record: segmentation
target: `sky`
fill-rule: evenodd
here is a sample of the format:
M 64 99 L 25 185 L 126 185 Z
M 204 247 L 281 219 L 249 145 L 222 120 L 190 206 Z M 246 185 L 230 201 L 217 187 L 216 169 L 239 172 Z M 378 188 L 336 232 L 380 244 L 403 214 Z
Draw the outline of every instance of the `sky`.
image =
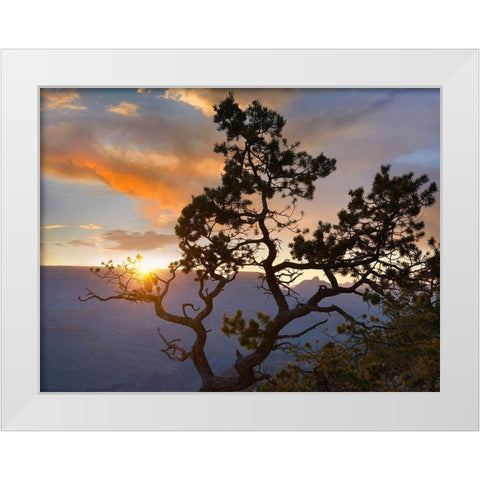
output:
M 227 89 L 139 88 L 40 89 L 41 115 L 41 265 L 98 265 L 110 259 L 117 263 L 140 252 L 145 266 L 163 268 L 179 257 L 174 227 L 177 217 L 193 195 L 202 193 L 204 186 L 214 186 L 219 183 L 223 165 L 223 155 L 213 153 L 213 143 L 224 140 L 213 121 L 213 105 L 219 103 L 228 93 Z M 315 199 L 298 205 L 305 213 L 303 225 L 312 229 L 320 219 L 334 222 L 338 211 L 347 205 L 349 189 L 365 186 L 367 190 L 381 165 L 389 164 L 394 175 L 412 171 L 419 175 L 425 173 L 440 186 L 440 89 L 234 89 L 236 101 L 244 108 L 255 99 L 286 117 L 285 135 L 290 144 L 300 140 L 301 148 L 313 155 L 323 154 L 337 159 L 337 169 L 333 174 L 317 181 Z M 440 197 L 437 192 L 437 203 L 424 213 L 427 233 L 439 239 Z M 289 238 L 285 236 L 283 252 L 287 253 Z

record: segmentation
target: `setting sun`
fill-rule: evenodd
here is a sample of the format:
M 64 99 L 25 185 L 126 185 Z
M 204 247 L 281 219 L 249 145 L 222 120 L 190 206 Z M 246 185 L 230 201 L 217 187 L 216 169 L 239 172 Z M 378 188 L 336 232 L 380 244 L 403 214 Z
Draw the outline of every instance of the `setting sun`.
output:
M 137 258 L 137 263 L 136 267 L 139 272 L 144 275 L 151 273 L 156 270 L 162 269 L 167 267 L 168 261 L 161 259 L 149 257 L 143 257 L 139 255 Z

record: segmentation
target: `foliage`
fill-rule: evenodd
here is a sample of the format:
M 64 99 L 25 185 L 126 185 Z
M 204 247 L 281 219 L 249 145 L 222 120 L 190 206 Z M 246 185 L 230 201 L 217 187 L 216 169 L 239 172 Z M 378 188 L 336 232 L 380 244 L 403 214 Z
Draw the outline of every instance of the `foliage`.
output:
M 280 371 L 275 378 L 262 387 L 266 391 L 439 391 L 440 385 L 440 253 L 432 239 L 433 254 L 426 256 L 423 266 L 415 275 L 398 285 L 398 290 L 383 297 L 380 302 L 384 318 L 363 315 L 361 320 L 350 319 L 337 327 L 337 337 L 319 349 L 307 343 L 304 348 L 292 347 L 291 352 L 298 363 Z M 371 297 L 367 290 L 364 295 L 367 302 Z
M 95 298 L 104 301 L 115 299 L 152 303 L 157 316 L 165 321 L 182 325 L 195 331 L 195 340 L 189 349 L 177 339 L 169 341 L 162 336 L 167 354 L 179 361 L 191 360 L 199 373 L 204 391 L 233 391 L 244 390 L 270 377 L 260 371 L 261 365 L 274 350 L 289 348 L 291 341 L 327 322 L 332 314 L 343 316 L 347 326 L 353 318 L 333 301 L 336 296 L 347 293 L 360 295 L 372 303 L 394 298 L 399 286 L 422 270 L 425 260 L 417 243 L 424 233 L 424 225 L 420 218 L 422 208 L 433 204 L 436 187 L 426 176 L 414 177 L 413 173 L 391 177 L 389 166 L 383 166 L 375 178 L 370 192 L 365 193 L 363 187 L 350 191 L 350 203 L 338 213 L 338 222 L 334 225 L 320 221 L 312 234 L 302 224 L 302 212 L 297 212 L 297 202 L 312 200 L 318 181 L 335 171 L 337 161 L 322 154 L 314 156 L 300 149 L 299 143 L 289 143 L 283 135 L 285 119 L 256 100 L 243 111 L 231 92 L 215 109 L 214 122 L 227 139 L 213 148 L 215 152 L 224 156 L 225 163 L 220 185 L 206 188 L 183 209 L 175 228 L 183 256 L 170 266 L 170 278 L 162 279 L 157 276 L 137 277 L 138 284 L 124 282 L 123 272 L 130 271 L 130 263 L 115 267 L 108 263 L 98 275 L 117 285 L 115 294 L 105 299 L 88 290 L 84 301 Z M 222 328 L 226 335 L 235 336 L 247 352 L 236 351 L 235 377 L 223 377 L 213 372 L 204 350 L 208 333 L 203 324 L 212 311 L 215 300 L 227 284 L 234 281 L 239 271 L 247 267 L 259 271 L 264 291 L 275 300 L 276 312 L 270 317 L 259 311 L 257 319 L 244 320 L 241 310 L 232 318 L 225 315 Z M 193 273 L 198 284 L 198 301 L 183 304 L 181 316 L 165 310 L 164 301 L 178 269 Z M 325 275 L 330 285 L 319 289 L 302 303 L 293 294 L 293 283 L 308 269 Z M 317 314 L 317 320 L 307 328 L 294 334 L 281 334 L 285 327 L 310 314 Z M 293 237 L 289 252 L 282 251 L 282 235 L 290 231 Z M 343 287 L 338 280 L 347 276 L 354 282 Z

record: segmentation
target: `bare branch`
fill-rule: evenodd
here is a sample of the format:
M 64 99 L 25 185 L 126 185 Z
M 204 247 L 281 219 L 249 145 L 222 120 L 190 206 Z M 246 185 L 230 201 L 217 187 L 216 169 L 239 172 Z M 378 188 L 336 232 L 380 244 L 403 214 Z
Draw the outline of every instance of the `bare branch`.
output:
M 182 347 L 176 343 L 182 340 L 180 339 L 174 339 L 169 341 L 161 334 L 160 327 L 158 327 L 157 332 L 160 337 L 164 341 L 166 348 L 160 350 L 166 354 L 169 359 L 181 362 L 183 362 L 190 357 L 191 353 L 192 352 L 188 352 Z
M 186 308 L 189 307 L 195 312 L 199 310 L 199 307 L 195 307 L 193 304 L 189 303 L 184 303 L 182 306 L 183 315 L 186 317 L 189 317 L 187 313 L 186 312 Z
M 328 322 L 329 320 L 328 318 L 324 320 L 319 322 L 296 334 L 281 335 L 277 335 L 277 339 L 289 339 L 298 338 L 319 326 L 324 324 Z

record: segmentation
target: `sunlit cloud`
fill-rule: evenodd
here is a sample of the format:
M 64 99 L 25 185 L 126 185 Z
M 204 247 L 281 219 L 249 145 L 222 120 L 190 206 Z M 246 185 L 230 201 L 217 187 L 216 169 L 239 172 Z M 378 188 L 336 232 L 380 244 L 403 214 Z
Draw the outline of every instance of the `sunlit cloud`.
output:
M 130 232 L 120 229 L 105 232 L 103 239 L 113 245 L 108 245 L 107 250 L 124 251 L 139 251 L 161 249 L 168 245 L 175 244 L 178 240 L 175 234 L 161 234 L 151 231 L 144 232 L 143 234 L 139 232 Z
M 159 209 L 158 202 L 150 201 L 144 201 L 140 203 L 139 208 L 140 214 L 144 217 L 150 219 L 153 225 L 157 227 L 164 227 L 168 226 L 173 227 L 178 217 L 178 213 L 173 212 L 171 209 Z
M 95 243 L 80 239 L 76 239 L 68 242 L 68 244 L 73 246 L 80 247 L 87 247 L 92 248 L 96 246 Z
M 106 109 L 110 112 L 124 116 L 138 116 L 138 112 L 139 106 L 135 104 L 124 101 L 124 102 L 119 103 L 118 105 L 114 105 L 106 107 Z
M 203 88 L 170 88 L 165 91 L 164 98 L 185 103 L 190 105 L 202 111 L 205 116 L 212 116 L 214 113 L 213 105 L 218 104 L 227 96 L 230 89 L 218 88 L 219 89 Z M 234 89 L 235 97 L 241 108 L 244 108 L 257 98 L 261 98 L 262 104 L 277 109 L 289 102 L 295 92 L 295 89 Z
M 94 224 L 89 224 L 85 225 L 80 225 L 79 228 L 89 230 L 97 230 L 102 229 L 102 227 Z
M 192 194 L 200 193 L 204 187 L 218 180 L 223 167 L 223 157 L 212 152 L 215 130 L 201 124 L 196 131 L 194 123 L 185 122 L 181 125 L 173 125 L 161 119 L 139 120 L 141 126 L 135 125 L 127 119 L 127 125 L 119 129 L 121 138 L 114 138 L 118 143 L 102 143 L 104 137 L 109 137 L 110 130 L 102 125 L 56 123 L 42 130 L 41 155 L 41 173 L 57 178 L 100 182 L 139 201 L 139 209 L 157 226 L 168 223 L 170 219 L 160 215 L 165 214 L 176 216 L 189 200 Z
M 53 225 L 45 225 L 40 228 L 42 229 L 49 230 L 54 229 L 58 229 L 67 227 L 65 226 L 67 225 L 55 224 Z
M 81 97 L 77 91 L 73 90 L 67 90 L 57 91 L 49 89 L 41 89 L 40 93 L 41 101 L 41 108 L 49 110 L 59 110 L 63 109 L 74 110 L 85 110 L 88 108 L 77 103 Z
M 149 150 L 144 154 L 138 151 L 131 157 L 121 148 L 117 149 L 109 148 L 93 152 L 78 150 L 68 156 L 50 155 L 48 164 L 45 168 L 46 173 L 54 173 L 65 178 L 90 179 L 96 179 L 108 185 L 113 189 L 135 198 L 153 203 L 157 210 L 168 208 L 178 211 L 185 203 L 192 191 L 187 186 L 198 183 L 199 177 L 205 179 L 209 172 L 218 174 L 222 167 L 215 162 L 202 162 L 200 158 L 198 162 L 184 161 L 182 169 L 182 163 L 177 157 L 155 156 Z M 198 185 L 194 190 L 200 190 L 204 182 L 200 181 Z M 201 168 L 204 163 L 206 168 Z
M 172 224 L 176 221 L 177 217 L 177 215 L 160 213 L 161 214 L 157 214 L 156 220 L 159 226 L 163 226 L 167 225 Z
M 55 246 L 62 247 L 66 247 L 66 245 L 62 243 L 58 242 L 54 243 Z
M 146 89 L 144 88 L 138 88 L 137 91 L 137 93 L 141 94 L 145 92 Z

